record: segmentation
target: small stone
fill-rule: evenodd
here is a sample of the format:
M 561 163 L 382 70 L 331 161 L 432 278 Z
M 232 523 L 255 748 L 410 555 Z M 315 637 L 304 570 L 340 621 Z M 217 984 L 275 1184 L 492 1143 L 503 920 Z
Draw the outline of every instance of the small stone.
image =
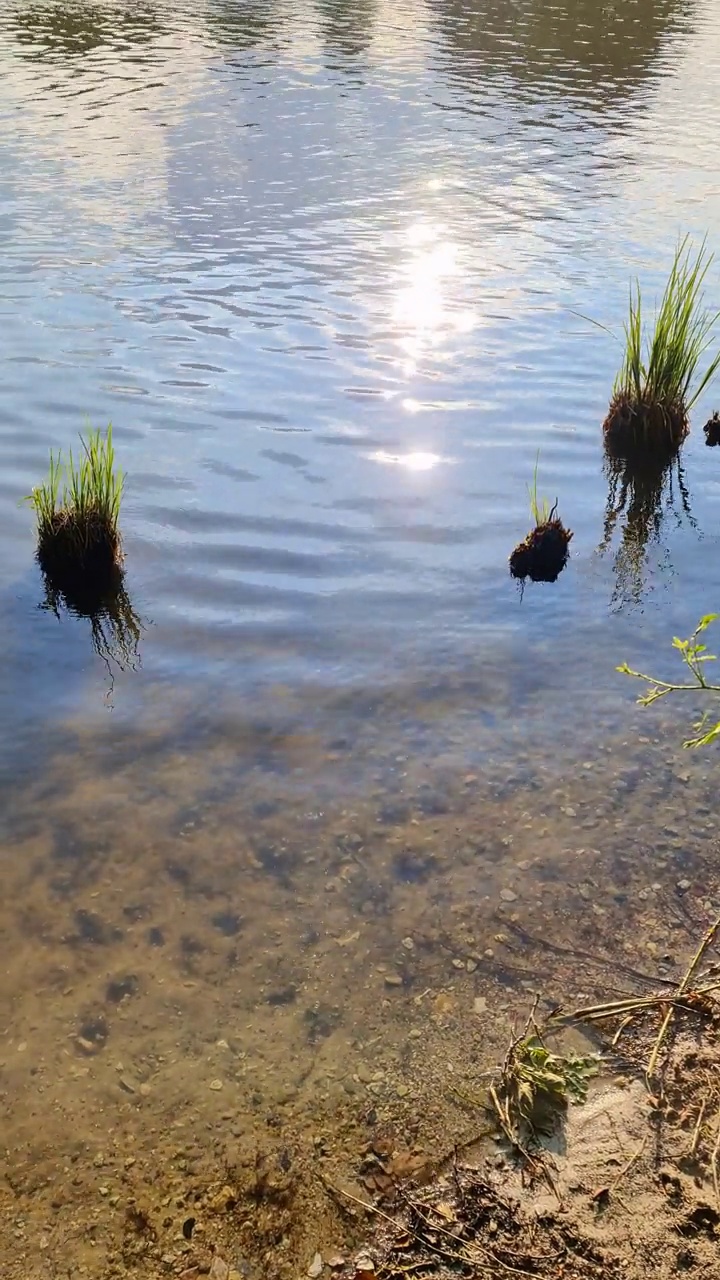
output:
M 139 1087 L 139 1092 L 141 1096 L 146 1097 L 150 1095 L 151 1091 L 151 1086 L 147 1083 L 142 1083 Z
M 361 1083 L 368 1084 L 374 1080 L 374 1072 L 369 1067 L 362 1063 L 357 1066 L 356 1074 Z
M 327 1259 L 327 1265 L 332 1269 L 342 1269 L 345 1265 L 346 1260 L 342 1255 L 334 1254 Z
M 420 1040 L 423 1036 L 423 1032 L 417 1028 L 412 1028 L 408 1034 L 408 1038 L 414 1040 Z
M 218 1091 L 222 1090 L 223 1086 L 223 1081 L 219 1079 L 214 1079 L 209 1083 L 209 1088 L 214 1091 Z
M 502 889 L 499 896 L 502 901 L 509 903 L 513 902 L 517 900 L 517 894 L 513 891 L 509 889 Z
M 465 965 L 467 972 L 471 973 L 475 972 L 478 966 L 477 961 L 471 958 L 466 961 L 466 965 Z
M 211 1280 L 228 1280 L 229 1272 L 230 1269 L 228 1265 L 219 1255 L 215 1255 L 211 1265 L 209 1275 Z
M 478 995 L 473 1002 L 473 1010 L 476 1015 L 481 1015 L 485 1013 L 487 1008 L 487 998 Z
M 567 816 L 572 818 L 576 817 L 576 810 L 571 806 L 562 806 L 562 812 Z
M 396 1092 L 399 1097 L 405 1097 L 410 1091 L 409 1086 L 405 1084 L 400 1084 L 396 1086 Z
M 414 940 L 408 936 L 404 938 L 403 937 L 401 945 L 407 950 L 410 951 L 414 950 L 415 946 Z
M 676 887 L 682 894 L 691 888 L 691 883 L 688 879 L 683 879 L 678 881 Z
M 404 984 L 401 975 L 395 973 L 385 974 L 384 982 L 386 986 L 395 988 L 400 987 Z
M 366 1274 L 374 1275 L 376 1270 L 374 1260 L 366 1253 L 361 1253 L 356 1256 L 355 1262 L 356 1272 L 362 1275 Z
M 323 1261 L 322 1256 L 318 1251 L 315 1255 L 307 1270 L 307 1276 L 312 1280 L 316 1280 L 321 1275 L 323 1268 Z
M 452 961 L 452 964 L 455 969 L 461 970 L 465 970 L 465 962 L 461 959 L 455 957 Z

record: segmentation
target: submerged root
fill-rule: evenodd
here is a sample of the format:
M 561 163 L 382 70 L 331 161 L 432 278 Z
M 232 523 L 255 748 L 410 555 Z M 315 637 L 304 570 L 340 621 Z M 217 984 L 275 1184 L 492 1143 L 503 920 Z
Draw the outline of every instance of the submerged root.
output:
M 614 395 L 602 427 L 607 447 L 611 455 L 628 457 L 628 453 L 653 449 L 676 450 L 688 434 L 689 424 L 687 410 L 682 402 L 645 401 L 637 398 L 628 391 L 621 391 Z
M 563 526 L 561 519 L 554 518 L 536 526 L 514 550 L 510 557 L 510 572 L 513 577 L 521 579 L 529 578 L 536 582 L 554 582 L 564 567 L 569 556 L 569 543 L 573 534 Z
M 69 509 L 62 509 L 41 525 L 39 531 L 37 558 L 44 575 L 59 590 L 70 595 L 99 592 L 105 592 L 118 582 L 122 563 L 121 542 L 119 532 L 113 523 L 92 511 L 81 516 Z

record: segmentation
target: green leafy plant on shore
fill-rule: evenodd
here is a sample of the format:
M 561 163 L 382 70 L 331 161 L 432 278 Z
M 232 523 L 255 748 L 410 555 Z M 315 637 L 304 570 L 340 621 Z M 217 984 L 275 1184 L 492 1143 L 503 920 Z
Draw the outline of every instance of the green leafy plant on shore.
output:
M 686 236 L 678 243 L 668 279 L 650 331 L 646 329 L 644 303 L 638 279 L 630 286 L 629 315 L 624 325 L 624 353 L 604 427 L 607 436 L 639 438 L 641 443 L 660 436 L 677 444 L 687 432 L 689 410 L 720 367 L 719 351 L 701 371 L 703 358 L 709 347 L 720 312 L 705 309 L 703 284 L 715 256 L 707 251 L 705 238 L 695 254 L 690 238 Z
M 599 1058 L 595 1055 L 580 1056 L 554 1054 L 545 1043 L 536 1028 L 514 1041 L 508 1050 L 498 1083 L 490 1087 L 490 1097 L 501 1127 L 507 1138 L 521 1150 L 534 1133 L 551 1131 L 555 1117 L 566 1109 L 568 1103 L 583 1103 L 586 1099 L 590 1080 L 599 1070 Z
M 638 704 L 648 706 L 669 695 L 679 693 L 700 693 L 713 696 L 720 694 L 720 684 L 711 683 L 706 676 L 706 663 L 717 661 L 717 655 L 710 653 L 700 638 L 710 625 L 720 617 L 718 613 L 711 613 L 702 618 L 688 639 L 673 638 L 673 647 L 678 651 L 690 677 L 689 682 L 676 682 L 666 681 L 632 668 L 626 662 L 616 668 L 620 673 L 640 680 L 648 686 L 647 691 L 638 697 Z M 712 715 L 708 712 L 693 726 L 696 732 L 682 743 L 685 748 L 694 748 L 708 745 L 720 736 L 720 721 L 711 724 Z

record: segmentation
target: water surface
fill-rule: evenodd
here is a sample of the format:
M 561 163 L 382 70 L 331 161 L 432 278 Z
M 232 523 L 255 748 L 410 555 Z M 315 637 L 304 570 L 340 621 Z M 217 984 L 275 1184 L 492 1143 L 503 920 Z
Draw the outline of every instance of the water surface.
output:
M 704 448 L 700 426 L 714 405 L 711 390 L 698 407 L 679 470 L 626 501 L 604 466 L 600 432 L 619 352 L 601 326 L 620 332 L 631 275 L 658 291 L 680 231 L 717 238 L 720 220 L 716 173 L 719 18 L 709 2 L 459 2 L 67 4 L 8 2 L 0 17 L 0 291 L 3 325 L 0 383 L 0 704 L 7 959 L 4 1079 L 9 1177 L 49 1186 L 74 1140 L 94 1151 L 111 1114 L 120 1152 L 175 1123 L 219 1125 L 230 1108 L 251 1135 L 275 1107 L 302 1131 L 365 1092 L 355 1064 L 383 1054 L 388 1108 L 400 1106 L 412 1020 L 437 1037 L 437 1064 L 464 1046 L 466 1010 L 478 994 L 502 1010 L 550 971 L 526 939 L 513 960 L 501 948 L 503 910 L 520 930 L 604 951 L 626 930 L 653 961 L 670 951 L 667 929 L 692 931 L 712 907 L 708 761 L 680 759 L 681 712 L 638 713 L 614 666 L 622 659 L 663 667 L 669 640 L 712 606 L 720 457 Z M 128 484 L 123 512 L 128 602 L 142 631 L 137 645 L 45 604 L 25 495 L 43 473 L 50 448 L 71 447 L 84 423 L 111 421 Z M 506 558 L 528 527 L 527 487 L 539 451 L 540 485 L 574 531 L 571 563 L 555 585 L 517 591 Z M 77 1262 L 79 1246 L 52 1240 L 56 1262 Z M 92 1166 L 76 1196 L 97 1195 Z M 83 1031 L 106 1025 L 90 1054 Z M 438 1088 L 427 1051 L 427 1096 Z

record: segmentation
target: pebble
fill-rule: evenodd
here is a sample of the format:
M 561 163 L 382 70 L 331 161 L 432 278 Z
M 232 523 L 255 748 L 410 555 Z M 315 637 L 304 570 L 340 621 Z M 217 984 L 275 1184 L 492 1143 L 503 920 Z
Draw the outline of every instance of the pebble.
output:
M 230 1269 L 228 1265 L 219 1255 L 215 1255 L 211 1265 L 209 1274 L 210 1280 L 228 1280 Z
M 412 1028 L 408 1034 L 408 1038 L 414 1040 L 420 1040 L 423 1036 L 423 1032 L 417 1028 Z
M 509 889 L 502 889 L 499 896 L 502 901 L 509 903 L 513 902 L 517 900 L 517 894 L 513 891 Z
M 452 961 L 452 964 L 455 969 L 461 970 L 465 970 L 465 962 L 461 959 L 455 957 Z
M 676 887 L 681 892 L 685 892 L 691 888 L 691 883 L 688 879 L 683 879 L 678 881 Z
M 396 1092 L 399 1097 L 405 1097 L 410 1091 L 409 1086 L 405 1084 L 399 1084 L 396 1088 Z
M 209 1088 L 214 1091 L 219 1091 L 223 1088 L 223 1084 L 222 1080 L 218 1079 L 214 1079 L 209 1083 Z
M 478 967 L 477 961 L 471 958 L 466 961 L 466 968 L 469 973 L 473 973 Z
M 410 951 L 414 950 L 415 946 L 414 940 L 409 936 L 408 936 L 404 938 L 403 937 L 401 945 L 407 950 Z
M 487 998 L 478 995 L 473 1002 L 473 1009 L 475 1014 L 481 1015 L 487 1010 Z
M 314 1280 L 321 1275 L 323 1268 L 323 1261 L 322 1256 L 318 1251 L 315 1255 L 307 1270 L 307 1276 Z
M 400 974 L 391 973 L 385 975 L 384 981 L 386 986 L 391 987 L 401 987 L 403 984 L 403 980 Z
M 373 1081 L 375 1074 L 367 1065 L 360 1063 L 356 1069 L 356 1074 L 361 1083 L 368 1084 Z

